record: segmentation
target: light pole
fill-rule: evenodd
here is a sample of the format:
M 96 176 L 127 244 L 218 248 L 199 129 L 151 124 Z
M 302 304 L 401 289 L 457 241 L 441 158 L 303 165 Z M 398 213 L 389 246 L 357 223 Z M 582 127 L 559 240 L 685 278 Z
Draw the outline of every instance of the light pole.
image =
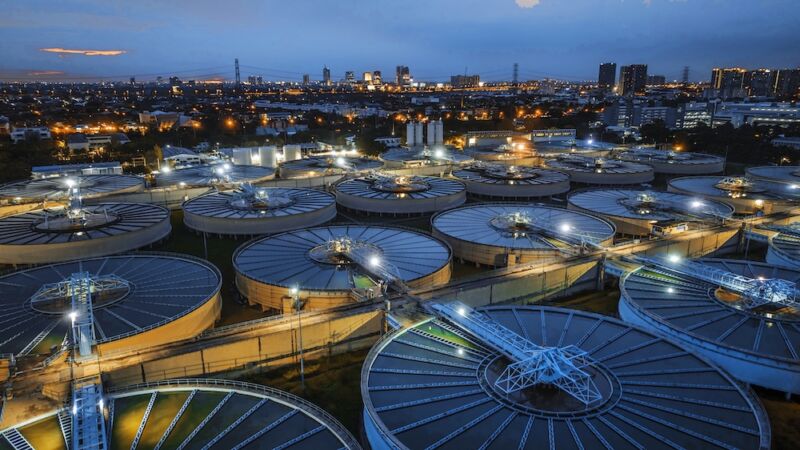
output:
M 293 302 L 293 306 L 297 312 L 298 326 L 298 345 L 300 365 L 300 374 L 301 386 L 304 392 L 305 391 L 304 374 L 304 362 L 303 353 L 301 313 L 302 305 L 300 298 L 298 286 L 293 286 L 290 290 Z

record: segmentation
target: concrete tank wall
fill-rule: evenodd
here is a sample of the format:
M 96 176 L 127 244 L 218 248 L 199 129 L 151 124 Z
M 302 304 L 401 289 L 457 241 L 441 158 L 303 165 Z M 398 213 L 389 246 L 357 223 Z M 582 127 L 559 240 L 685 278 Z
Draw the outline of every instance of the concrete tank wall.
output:
M 320 225 L 329 221 L 336 217 L 337 212 L 335 203 L 331 203 L 327 207 L 310 211 L 305 213 L 282 216 L 273 216 L 261 218 L 235 218 L 213 217 L 196 214 L 184 210 L 184 222 L 187 227 L 197 231 L 212 234 L 231 236 L 252 236 L 276 233 Z
M 278 168 L 277 157 L 277 146 L 267 146 L 265 147 L 258 147 L 259 159 L 259 164 L 261 167 Z
M 165 218 L 160 222 L 152 226 L 116 235 L 93 239 L 47 244 L 22 244 L 6 245 L 0 244 L 0 264 L 19 265 L 39 264 L 68 261 L 78 259 L 118 254 L 138 249 L 156 243 L 168 237 L 171 231 L 170 215 L 166 214 Z
M 353 210 L 371 213 L 382 214 L 424 214 L 451 208 L 462 205 L 466 200 L 466 190 L 461 190 L 453 194 L 428 198 L 378 199 L 346 194 L 339 191 L 335 192 L 337 203 L 346 208 Z
M 284 145 L 283 147 L 284 161 L 290 161 L 302 159 L 302 151 L 300 146 L 292 144 L 290 145 Z

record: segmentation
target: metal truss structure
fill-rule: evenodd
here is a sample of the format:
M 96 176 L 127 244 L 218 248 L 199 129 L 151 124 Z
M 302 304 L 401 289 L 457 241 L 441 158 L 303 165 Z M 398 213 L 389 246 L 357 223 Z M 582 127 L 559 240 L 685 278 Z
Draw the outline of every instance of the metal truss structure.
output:
M 711 218 L 724 220 L 728 218 L 720 211 L 711 204 L 698 200 L 692 200 L 687 204 L 681 203 L 664 197 L 655 192 L 648 191 L 639 193 L 623 200 L 623 204 L 629 208 L 641 213 L 649 213 L 652 211 L 658 211 L 667 212 L 674 215 L 695 218 L 707 219 Z
M 398 269 L 379 254 L 374 246 L 362 242 L 354 241 L 348 237 L 341 237 L 327 242 L 326 247 L 327 252 L 332 255 L 339 255 L 353 262 L 369 273 L 375 276 L 385 282 L 394 284 L 399 289 L 403 292 L 407 292 L 408 288 L 401 277 Z
M 603 398 L 591 377 L 585 370 L 591 363 L 586 352 L 573 345 L 561 347 L 548 347 L 540 346 L 521 336 L 493 320 L 488 316 L 457 301 L 445 304 L 435 303 L 431 308 L 452 323 L 480 340 L 512 361 L 494 383 L 504 394 L 510 394 L 526 388 L 538 385 L 553 385 L 582 403 L 588 405 Z
M 693 278 L 711 283 L 740 294 L 742 298 L 743 307 L 748 310 L 771 305 L 798 308 L 800 304 L 797 299 L 797 288 L 796 283 L 782 279 L 765 279 L 760 278 L 754 279 L 709 266 L 700 262 L 692 261 L 684 258 L 654 257 L 646 257 L 638 256 L 634 258 L 640 262 L 669 270 Z
M 546 217 L 541 217 L 533 218 L 523 212 L 515 212 L 496 218 L 497 224 L 506 229 L 525 229 L 536 232 L 536 233 L 578 246 L 582 248 L 603 249 L 600 243 L 606 236 L 579 230 L 567 223 L 557 223 Z

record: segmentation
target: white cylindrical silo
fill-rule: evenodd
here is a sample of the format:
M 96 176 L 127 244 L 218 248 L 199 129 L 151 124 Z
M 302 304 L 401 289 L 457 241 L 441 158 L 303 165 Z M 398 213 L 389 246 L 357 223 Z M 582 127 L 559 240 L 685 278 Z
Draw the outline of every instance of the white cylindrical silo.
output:
M 414 122 L 408 122 L 406 126 L 406 142 L 408 147 L 412 147 L 416 145 L 415 136 L 415 126 Z
M 444 141 L 444 136 L 443 121 L 440 119 L 435 122 L 435 136 L 434 143 L 438 145 L 443 145 Z
M 436 121 L 430 121 L 427 125 L 427 141 L 426 141 L 428 146 L 432 146 L 436 144 Z
M 423 135 L 423 130 L 424 126 L 422 122 L 416 122 L 414 126 L 415 135 L 415 139 L 416 145 L 421 146 L 422 146 L 424 142 Z
M 273 168 L 277 167 L 277 150 L 276 146 L 268 146 L 264 147 L 259 147 L 258 151 L 260 159 L 260 166 L 265 167 Z
M 283 149 L 284 153 L 284 161 L 290 161 L 302 159 L 302 155 L 301 146 L 292 144 L 294 145 L 284 145 Z
M 232 153 L 233 163 L 237 165 L 251 165 L 251 148 L 234 148 Z

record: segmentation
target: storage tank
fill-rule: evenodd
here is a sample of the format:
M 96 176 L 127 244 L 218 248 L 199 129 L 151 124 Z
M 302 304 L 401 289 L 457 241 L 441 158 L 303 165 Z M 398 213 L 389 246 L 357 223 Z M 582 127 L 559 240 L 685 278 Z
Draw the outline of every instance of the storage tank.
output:
M 155 176 L 155 183 L 157 187 L 183 186 L 195 187 L 217 185 L 232 185 L 249 182 L 256 183 L 275 179 L 275 170 L 271 168 L 247 165 L 236 165 L 224 163 L 220 164 L 203 165 L 180 169 L 164 170 Z
M 72 307 L 70 281 L 74 274 L 86 274 L 92 286 L 92 313 L 95 323 L 97 352 L 101 355 L 116 350 L 144 349 L 193 337 L 213 326 L 221 311 L 220 291 L 222 278 L 218 270 L 206 261 L 186 255 L 137 253 L 126 255 L 95 258 L 87 255 L 79 261 L 50 264 L 0 275 L 0 303 L 7 321 L 0 331 L 0 354 L 14 354 L 17 358 L 50 356 L 53 352 L 66 350 L 62 346 L 71 332 L 69 313 Z
M 574 255 L 582 252 L 583 242 L 592 244 L 584 250 L 589 250 L 612 245 L 616 227 L 606 220 L 574 211 L 541 205 L 505 203 L 488 203 L 471 205 L 442 212 L 432 217 L 432 235 L 448 243 L 456 256 L 463 260 L 485 265 L 500 267 L 548 260 L 557 257 Z
M 436 145 L 436 121 L 431 120 L 427 124 L 427 138 L 426 142 L 428 146 L 432 146 Z
M 406 143 L 408 147 L 413 147 L 417 144 L 415 136 L 415 122 L 409 121 L 406 125 Z M 419 145 L 423 145 L 420 142 Z
M 302 178 L 329 175 L 338 175 L 348 173 L 355 173 L 379 169 L 384 165 L 380 160 L 363 157 L 325 156 L 320 156 L 281 163 L 280 174 L 282 178 Z
M 800 197 L 800 189 L 795 188 L 788 184 L 759 180 L 754 180 L 746 177 L 726 176 L 697 176 L 676 178 L 669 181 L 668 190 L 674 192 L 705 197 L 719 201 L 723 201 L 734 206 L 737 214 L 753 214 L 757 213 L 770 214 L 795 208 Z
M 755 180 L 759 180 L 790 184 L 795 185 L 795 188 L 800 185 L 800 166 L 759 166 L 746 169 L 746 175 Z
M 0 219 L 0 264 L 39 264 L 122 253 L 154 244 L 166 238 L 171 232 L 170 215 L 167 209 L 158 205 L 138 203 L 100 203 L 96 205 L 37 210 Z
M 277 158 L 277 146 L 267 146 L 265 147 L 258 147 L 260 166 L 263 167 L 273 168 L 274 169 L 278 167 Z
M 552 196 L 568 192 L 570 188 L 569 176 L 561 172 L 546 169 L 511 165 L 477 163 L 453 172 L 454 177 L 465 183 L 467 191 L 471 195 L 493 199 L 527 199 Z
M 232 160 L 233 164 L 240 166 L 246 166 L 252 164 L 252 159 L 251 148 L 247 147 L 243 148 L 234 148 L 232 152 Z
M 109 448 L 168 449 L 267 449 L 360 450 L 358 443 L 342 425 L 329 414 L 312 404 L 294 395 L 265 386 L 222 379 L 176 379 L 114 388 L 101 394 Z M 72 415 L 68 408 L 62 408 L 1 431 L 0 448 L 22 448 L 35 450 L 72 448 Z
M 770 425 L 762 405 L 752 392 L 706 360 L 659 336 L 607 316 L 560 308 L 513 306 L 495 306 L 477 310 L 488 324 L 496 324 L 496 334 L 479 337 L 445 318 L 436 318 L 394 331 L 383 337 L 370 351 L 362 369 L 361 392 L 364 405 L 364 428 L 368 442 L 373 450 L 437 448 L 468 449 L 660 449 L 665 448 L 706 449 L 712 446 L 734 449 L 768 450 L 771 438 Z M 508 352 L 526 345 L 552 356 L 549 361 L 564 361 L 563 366 L 542 361 L 542 372 L 550 367 L 558 367 L 549 379 L 535 372 L 514 371 Z M 508 387 L 502 381 L 505 370 L 521 374 L 520 385 Z M 506 347 L 497 344 L 502 335 L 514 341 Z M 566 378 L 572 375 L 574 389 L 566 385 Z
M 217 192 L 192 199 L 183 204 L 184 222 L 188 228 L 201 232 L 229 236 L 273 234 L 311 226 L 320 225 L 336 217 L 336 205 L 334 196 L 320 190 L 293 188 L 261 188 L 246 184 L 236 190 Z
M 647 264 L 624 277 L 620 284 L 621 296 L 619 306 L 620 316 L 626 321 L 645 328 L 668 338 L 684 348 L 712 361 L 743 382 L 795 394 L 800 393 L 800 330 L 797 326 L 800 314 L 794 293 L 800 272 L 764 263 L 742 260 L 718 259 L 702 259 L 688 265 L 679 261 L 662 264 Z M 788 292 L 791 296 L 791 302 L 781 301 Z M 734 285 L 748 286 L 746 289 L 732 289 Z
M 424 143 L 423 134 L 424 124 L 421 122 L 415 122 L 414 127 L 415 141 L 416 145 L 422 146 Z
M 546 160 L 546 167 L 569 174 L 572 183 L 579 183 L 587 185 L 624 185 L 648 183 L 654 180 L 654 172 L 652 167 L 642 164 L 623 161 L 608 160 L 603 158 L 596 158 L 565 154 L 553 159 Z
M 725 157 L 701 153 L 683 152 L 672 150 L 660 150 L 653 148 L 636 148 L 616 155 L 619 160 L 644 164 L 653 167 L 655 174 L 672 175 L 709 175 L 723 172 L 725 167 Z
M 375 272 L 384 269 L 396 274 L 397 280 L 412 289 L 428 288 L 449 282 L 451 253 L 446 244 L 430 236 L 410 230 L 376 226 L 345 225 L 313 228 L 289 232 L 262 238 L 246 243 L 234 253 L 233 262 L 236 273 L 236 284 L 240 293 L 251 304 L 286 313 L 294 310 L 292 288 L 298 289 L 296 295 L 302 300 L 304 309 L 317 310 L 349 304 L 379 295 L 381 290 L 381 276 Z
M 439 120 L 435 121 L 435 134 L 436 132 L 435 140 L 435 144 L 438 145 L 443 145 L 444 143 L 444 126 L 443 122 L 440 118 Z
M 143 178 L 125 175 L 82 175 L 73 177 L 56 177 L 34 180 L 28 180 L 10 183 L 0 186 L 0 205 L 9 204 L 37 203 L 45 201 L 60 201 L 68 199 L 70 187 L 74 185 L 80 186 L 81 194 L 84 199 L 92 199 L 111 195 L 143 191 L 145 186 Z
M 619 233 L 634 236 L 646 236 L 654 233 L 662 235 L 678 233 L 687 230 L 691 223 L 717 222 L 732 217 L 733 207 L 725 203 L 677 193 L 622 189 L 588 189 L 574 192 L 568 196 L 568 208 L 589 213 L 606 218 L 614 223 Z
M 430 213 L 462 205 L 466 200 L 466 190 L 464 185 L 458 181 L 436 177 L 418 176 L 396 176 L 385 174 L 376 174 L 371 176 L 348 179 L 336 184 L 334 189 L 337 203 L 342 207 L 363 213 L 378 214 L 399 214 L 414 215 Z
M 292 144 L 293 145 L 284 145 L 283 148 L 284 157 L 284 161 L 291 161 L 298 160 L 302 159 L 302 153 L 301 146 Z

